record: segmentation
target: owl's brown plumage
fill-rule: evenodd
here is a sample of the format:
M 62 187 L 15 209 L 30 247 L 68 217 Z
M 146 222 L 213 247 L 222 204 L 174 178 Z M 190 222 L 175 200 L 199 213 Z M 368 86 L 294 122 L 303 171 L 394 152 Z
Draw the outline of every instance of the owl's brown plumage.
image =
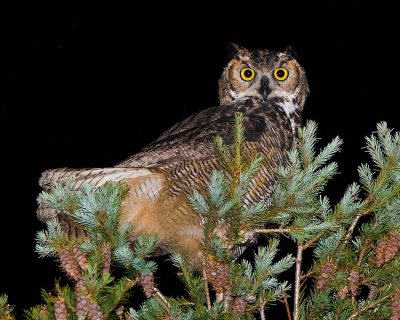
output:
M 212 170 L 222 167 L 214 152 L 213 139 L 216 135 L 220 135 L 226 143 L 230 144 L 234 116 L 237 111 L 243 113 L 246 139 L 245 148 L 247 152 L 257 152 L 263 154 L 264 158 L 261 169 L 253 179 L 246 200 L 247 204 L 259 201 L 268 201 L 275 183 L 274 173 L 277 166 L 283 163 L 287 151 L 293 147 L 295 130 L 300 124 L 301 114 L 308 91 L 307 80 L 303 69 L 289 53 L 264 50 L 253 51 L 235 46 L 235 54 L 224 70 L 219 83 L 220 106 L 203 110 L 176 124 L 147 147 L 111 168 L 95 169 L 57 169 L 45 171 L 40 178 L 40 185 L 47 190 L 52 183 L 73 179 L 73 187 L 78 188 L 85 183 L 97 187 L 109 181 L 123 181 L 129 186 L 129 191 L 122 205 L 121 221 L 131 221 L 136 234 L 155 233 L 161 240 L 161 246 L 166 250 L 175 250 L 184 255 L 189 263 L 196 267 L 200 266 L 203 231 L 199 217 L 186 202 L 187 195 L 195 189 L 201 192 L 205 191 Z M 37 213 L 40 220 L 46 220 L 58 214 L 40 203 Z

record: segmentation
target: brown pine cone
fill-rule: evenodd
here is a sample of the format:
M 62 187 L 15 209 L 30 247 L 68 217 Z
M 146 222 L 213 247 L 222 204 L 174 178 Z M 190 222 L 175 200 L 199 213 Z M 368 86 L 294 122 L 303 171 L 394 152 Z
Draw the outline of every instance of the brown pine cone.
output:
M 206 269 L 206 273 L 208 280 L 212 286 L 214 290 L 218 293 L 222 293 L 225 290 L 230 286 L 230 282 L 229 273 L 227 266 L 222 263 L 216 263 L 213 261 L 207 261 L 205 265 Z
M 390 241 L 388 245 L 386 248 L 384 255 L 384 263 L 386 263 L 390 261 L 396 254 L 398 250 L 398 249 L 395 245 L 394 247 Z
M 63 301 L 60 300 L 54 303 L 54 311 L 55 319 L 58 320 L 67 320 L 67 310 L 65 305 Z
M 394 245 L 398 247 L 399 249 L 400 247 L 400 236 L 399 234 L 395 234 L 391 236 L 390 240 L 393 244 Z
M 144 292 L 147 298 L 149 298 L 153 296 L 155 287 L 154 278 L 153 274 L 142 274 L 141 277 L 141 284 Z
M 389 241 L 385 240 L 380 240 L 377 244 L 375 248 L 374 255 L 375 256 L 374 259 L 375 265 L 378 267 L 382 266 L 385 262 L 385 252 L 387 247 L 389 243 Z
M 316 288 L 319 289 L 319 290 L 324 288 L 327 284 L 329 280 L 332 276 L 336 270 L 336 268 L 334 264 L 332 262 L 328 261 L 323 265 L 321 267 L 320 272 L 316 279 Z
M 73 257 L 70 252 L 66 249 L 62 249 L 59 254 L 59 258 L 60 264 L 62 268 L 70 278 L 76 281 L 78 281 L 81 276 L 81 274 L 80 270 L 78 266 L 75 262 Z
M 389 239 L 381 240 L 377 243 L 375 250 L 375 265 L 378 267 L 382 266 L 385 263 L 389 262 L 397 253 L 400 249 L 400 235 L 392 235 Z
M 72 249 L 73 257 L 74 255 L 75 260 L 79 266 L 82 270 L 86 270 L 87 266 L 87 259 L 85 255 L 80 249 L 77 245 L 74 245 Z
M 88 295 L 80 294 L 77 295 L 76 310 L 76 314 L 78 317 L 81 316 L 87 316 L 89 311 L 89 299 Z
M 92 302 L 89 306 L 89 310 L 88 315 L 90 320 L 104 320 L 104 316 L 103 315 L 100 307 L 96 302 Z
M 242 297 L 238 297 L 234 299 L 232 305 L 232 310 L 235 315 L 244 315 L 246 310 L 247 302 Z
M 390 319 L 391 320 L 400 320 L 400 293 L 396 293 L 392 298 L 391 311 L 392 315 Z
M 386 250 L 385 255 L 385 262 L 387 262 L 391 260 L 396 254 L 400 249 L 400 236 L 398 235 L 392 235 L 389 240 L 388 250 Z
M 349 281 L 349 290 L 352 295 L 352 296 L 356 296 L 359 290 L 360 281 L 360 277 L 359 273 L 353 270 L 351 271 L 350 271 L 348 279 Z

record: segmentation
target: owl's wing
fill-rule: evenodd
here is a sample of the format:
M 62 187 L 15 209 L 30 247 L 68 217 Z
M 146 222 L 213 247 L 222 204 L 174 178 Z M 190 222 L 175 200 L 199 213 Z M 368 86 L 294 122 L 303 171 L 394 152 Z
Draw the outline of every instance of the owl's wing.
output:
M 222 137 L 226 144 L 230 145 L 232 141 L 232 130 L 235 112 L 243 112 L 247 111 L 240 105 L 225 105 L 217 107 L 203 110 L 195 114 L 176 124 L 164 133 L 155 141 L 137 153 L 116 165 L 116 167 L 152 167 L 176 163 L 184 161 L 201 160 L 207 160 L 215 158 L 214 145 L 214 137 L 218 135 Z M 252 114 L 247 114 L 245 118 L 245 132 L 246 140 L 251 141 L 257 140 L 265 126 L 265 118 Z

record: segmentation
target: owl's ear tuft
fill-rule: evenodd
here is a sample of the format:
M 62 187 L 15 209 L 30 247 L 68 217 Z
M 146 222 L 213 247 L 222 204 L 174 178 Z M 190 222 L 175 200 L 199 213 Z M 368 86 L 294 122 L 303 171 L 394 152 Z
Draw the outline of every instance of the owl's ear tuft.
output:
M 246 50 L 246 49 L 235 43 L 226 43 L 225 45 L 228 56 L 230 59 L 236 57 L 234 56 L 239 56 L 242 52 Z
M 297 52 L 297 51 L 293 45 L 288 45 L 284 50 L 283 52 L 286 54 L 291 56 L 296 59 L 298 55 Z

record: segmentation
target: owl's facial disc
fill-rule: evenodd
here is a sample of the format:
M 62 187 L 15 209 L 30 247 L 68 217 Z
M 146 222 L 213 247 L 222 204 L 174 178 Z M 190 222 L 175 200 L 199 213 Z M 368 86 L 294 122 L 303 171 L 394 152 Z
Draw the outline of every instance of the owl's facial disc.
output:
M 256 98 L 265 101 L 271 102 L 282 107 L 288 115 L 297 110 L 302 111 L 308 92 L 308 85 L 306 76 L 304 70 L 301 66 L 293 57 L 290 53 L 267 50 L 250 50 L 235 45 L 236 51 L 232 59 L 225 68 L 221 76 L 219 83 L 219 95 L 221 104 L 228 104 L 240 99 L 251 98 Z

